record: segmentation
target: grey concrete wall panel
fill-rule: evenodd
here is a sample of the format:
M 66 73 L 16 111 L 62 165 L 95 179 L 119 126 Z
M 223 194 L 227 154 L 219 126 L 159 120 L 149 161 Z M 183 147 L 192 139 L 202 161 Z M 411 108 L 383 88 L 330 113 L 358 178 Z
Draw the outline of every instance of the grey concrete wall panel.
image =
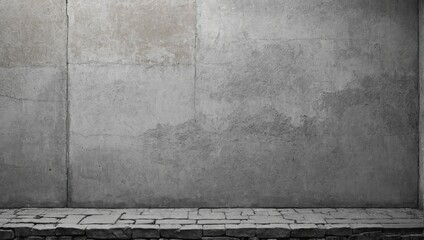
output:
M 0 207 L 22 207 L 27 206 L 50 207 L 66 206 L 66 198 L 66 105 L 66 2 L 53 0 L 20 0 L 16 1 L 0 1 L 0 174 Z

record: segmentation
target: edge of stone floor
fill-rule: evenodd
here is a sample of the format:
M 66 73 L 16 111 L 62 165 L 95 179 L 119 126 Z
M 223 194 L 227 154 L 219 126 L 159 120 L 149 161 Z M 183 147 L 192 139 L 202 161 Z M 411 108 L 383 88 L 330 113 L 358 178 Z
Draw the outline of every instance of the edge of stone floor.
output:
M 222 209 L 218 211 L 211 209 L 150 209 L 146 210 L 134 209 L 56 209 L 0 209 L 0 240 L 50 240 L 129 239 L 187 239 L 220 240 L 291 239 L 326 239 L 331 240 L 382 239 L 424 239 L 424 220 L 422 211 L 414 209 L 383 209 L 333 210 L 329 209 L 320 211 L 297 209 Z

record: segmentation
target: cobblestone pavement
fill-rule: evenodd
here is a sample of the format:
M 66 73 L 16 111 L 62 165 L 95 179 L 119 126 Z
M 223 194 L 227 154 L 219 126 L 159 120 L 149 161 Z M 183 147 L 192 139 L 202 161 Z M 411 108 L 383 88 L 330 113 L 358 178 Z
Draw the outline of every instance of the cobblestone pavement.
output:
M 0 209 L 0 240 L 10 239 L 47 240 L 124 239 L 193 239 L 216 240 L 257 239 L 333 239 L 423 239 L 424 219 L 423 212 L 413 209 L 343 209 L 339 208 L 293 209 L 234 208 L 212 209 L 185 208 L 167 209 L 82 209 L 60 208 L 44 209 L 32 208 L 22 209 Z

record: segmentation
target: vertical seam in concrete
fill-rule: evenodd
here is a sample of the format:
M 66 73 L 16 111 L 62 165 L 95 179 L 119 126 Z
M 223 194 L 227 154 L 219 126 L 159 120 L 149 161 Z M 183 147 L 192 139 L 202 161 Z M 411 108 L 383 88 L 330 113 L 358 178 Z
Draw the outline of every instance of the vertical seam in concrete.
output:
M 69 59 L 68 55 L 69 41 L 69 25 L 68 4 L 68 0 L 65 0 L 66 4 L 66 75 L 67 73 L 66 82 L 66 207 L 69 207 L 69 201 L 70 197 L 69 188 L 70 181 L 69 180 L 69 148 L 70 130 L 70 126 L 69 105 Z
M 196 100 L 196 91 L 197 65 L 197 23 L 198 19 L 197 17 L 198 13 L 197 4 L 197 0 L 195 0 L 194 3 L 195 12 L 194 31 L 195 29 L 194 36 L 194 54 L 193 58 L 194 62 L 194 73 L 193 92 L 193 101 L 194 117 L 194 121 L 197 122 Z
M 422 132 L 422 128 L 421 123 L 422 122 L 421 115 L 421 103 L 423 96 L 422 97 L 421 85 L 422 85 L 421 81 L 423 73 L 423 70 L 421 66 L 423 63 L 421 59 L 424 56 L 420 56 L 421 46 L 420 40 L 423 33 L 420 31 L 420 27 L 423 23 L 421 14 L 423 14 L 422 9 L 422 4 L 423 4 L 422 0 L 417 0 L 417 22 L 418 20 L 417 29 L 417 37 L 418 49 L 417 53 L 418 59 L 418 85 L 417 83 L 418 89 L 418 201 L 417 201 L 419 209 L 423 209 L 423 189 L 424 191 L 423 180 L 424 176 L 423 175 L 423 155 L 421 147 L 422 141 L 421 136 Z

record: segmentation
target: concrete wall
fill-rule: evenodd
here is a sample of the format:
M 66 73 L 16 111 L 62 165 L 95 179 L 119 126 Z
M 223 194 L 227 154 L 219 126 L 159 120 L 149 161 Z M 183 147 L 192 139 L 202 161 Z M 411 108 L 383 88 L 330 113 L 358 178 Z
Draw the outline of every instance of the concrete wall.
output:
M 6 1 L 0 0 L 0 7 L 0 207 L 41 206 L 64 206 L 66 202 L 66 129 L 65 123 L 66 117 L 66 37 L 67 33 L 66 22 L 66 1 L 48 0 L 22 0 Z
M 315 207 L 324 206 L 365 207 L 417 207 L 418 198 L 418 21 L 416 0 L 206 0 L 67 0 L 68 36 L 52 35 L 55 41 L 68 40 L 69 153 L 68 204 L 74 207 L 135 207 L 152 206 L 233 207 L 244 206 Z M 63 202 L 64 193 L 58 191 L 54 203 L 33 195 L 27 188 L 38 190 L 48 176 L 64 177 L 50 184 L 66 189 L 66 177 L 63 172 L 65 154 L 63 150 L 64 120 L 63 94 L 53 99 L 58 107 L 43 111 L 32 107 L 28 109 L 44 120 L 56 116 L 51 122 L 31 122 L 33 115 L 16 115 L 15 119 L 10 116 L 13 111 L 23 111 L 19 104 L 2 110 L 1 119 L 13 127 L 2 126 L 2 134 L 8 133 L 11 137 L 2 137 L 1 148 L 6 150 L 1 159 L 10 169 L 0 169 L 1 176 L 14 184 L 0 185 L 0 191 L 13 191 L 19 186 L 28 191 L 0 197 L 7 204 L 24 193 L 37 199 L 25 199 L 19 203 L 55 205 Z M 31 162 L 38 168 L 52 162 L 58 170 L 45 172 L 36 169 L 38 187 L 31 187 L 32 180 L 16 176 L 15 165 Z M 38 138 L 36 149 L 44 158 L 34 159 L 33 149 L 19 148 L 8 141 L 25 142 L 30 137 L 28 129 L 57 135 Z M 34 41 L 47 47 L 40 56 L 21 59 L 38 61 L 48 52 L 67 53 L 60 46 L 46 40 Z M 4 9 L 15 7 L 26 1 L 0 1 Z M 63 12 L 49 16 L 32 13 L 58 24 L 50 19 L 66 17 Z M 12 22 L 18 14 L 8 13 L 0 17 Z M 27 81 L 16 81 L 21 88 L 33 88 Z M 16 36 L 33 31 L 24 25 Z M 59 146 L 55 156 L 47 148 L 54 144 Z M 64 1 L 38 1 L 55 4 L 63 8 Z M 13 81 L 2 77 L 1 84 Z M 0 39 L 10 39 L 9 34 L 3 34 Z M 0 23 L 1 31 L 10 25 Z M 62 75 L 58 74 L 56 81 L 61 84 Z M 36 22 L 28 17 L 25 21 Z

